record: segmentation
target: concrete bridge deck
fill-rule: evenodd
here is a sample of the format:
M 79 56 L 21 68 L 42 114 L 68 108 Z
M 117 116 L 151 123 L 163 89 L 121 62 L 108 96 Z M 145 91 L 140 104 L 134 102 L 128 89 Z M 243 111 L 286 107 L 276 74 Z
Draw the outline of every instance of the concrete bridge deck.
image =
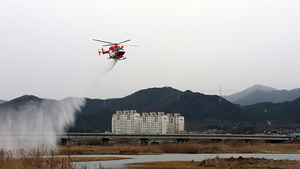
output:
M 122 134 L 100 133 L 65 133 L 67 134 L 57 135 L 57 136 L 61 138 L 76 139 L 147 139 L 149 140 L 154 139 L 161 140 L 165 139 L 174 140 L 203 140 L 207 139 L 212 140 L 269 140 L 286 141 L 290 140 L 294 136 L 282 135 L 274 135 L 252 134 Z
M 253 134 L 123 134 L 101 133 L 63 133 L 33 134 L 16 134 L 18 133 L 11 134 L 0 134 L 0 140 L 2 139 L 14 137 L 15 138 L 22 138 L 22 139 L 26 138 L 49 137 L 54 136 L 58 139 L 62 139 L 61 140 L 65 145 L 68 140 L 84 140 L 101 139 L 106 142 L 111 139 L 140 139 L 142 143 L 146 143 L 152 140 L 177 140 L 178 142 L 182 142 L 190 140 L 211 140 L 215 141 L 228 140 L 243 140 L 247 141 L 254 140 L 263 140 L 275 142 L 279 142 L 291 140 L 295 136 L 287 135 L 275 135 Z

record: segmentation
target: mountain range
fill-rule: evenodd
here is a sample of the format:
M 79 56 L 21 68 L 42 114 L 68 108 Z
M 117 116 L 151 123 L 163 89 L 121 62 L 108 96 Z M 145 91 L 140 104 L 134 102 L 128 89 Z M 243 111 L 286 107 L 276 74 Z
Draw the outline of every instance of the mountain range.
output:
M 289 91 L 287 90 L 278 90 L 274 88 L 265 86 L 258 84 L 241 91 L 230 95 L 221 96 L 231 102 L 235 104 L 238 104 L 242 106 L 252 105 L 258 103 L 267 102 L 276 103 L 280 103 L 286 101 L 292 101 L 300 97 L 300 88 L 294 89 Z M 4 103 L 7 101 L 3 100 L 0 100 L 0 104 Z
M 77 112 L 75 126 L 68 131 L 80 132 L 87 131 L 85 132 L 105 131 L 110 130 L 111 124 L 111 116 L 118 110 L 136 110 L 140 113 L 145 112 L 153 112 L 162 111 L 166 113 L 179 113 L 185 117 L 185 128 L 190 131 L 204 131 L 210 129 L 221 129 L 232 132 L 242 132 L 252 130 L 262 130 L 283 128 L 290 129 L 295 128 L 300 122 L 300 95 L 292 101 L 287 101 L 280 103 L 275 103 L 267 102 L 244 106 L 229 102 L 226 99 L 216 95 L 205 95 L 201 93 L 193 92 L 188 90 L 183 92 L 170 87 L 165 87 L 161 88 L 155 88 L 143 89 L 123 98 L 111 99 L 92 99 L 86 98 L 86 103 L 81 112 Z M 0 105 L 0 112 L 8 107 L 20 107 L 21 104 L 27 104 L 34 100 L 39 102 L 43 100 L 35 96 L 30 96 L 26 95 L 4 103 Z M 299 94 L 298 89 L 288 91 L 293 93 Z M 254 90 L 250 95 L 257 93 L 261 93 L 260 90 Z M 287 91 L 272 90 L 265 93 L 276 91 L 278 93 Z M 247 97 L 242 95 L 243 92 L 240 92 L 240 99 Z
M 227 96 L 221 96 L 223 97 L 229 101 L 233 103 L 238 104 L 242 106 L 250 105 L 258 103 L 267 102 L 276 103 L 280 103 L 286 101 L 292 101 L 300 97 L 300 88 L 294 89 L 289 91 L 287 90 L 278 90 L 274 88 L 261 85 L 258 84 L 248 88 L 240 92 Z
M 0 99 L 0 104 L 4 103 L 5 102 L 7 101 L 1 100 Z
M 244 97 L 245 97 L 253 92 L 258 90 L 267 92 L 275 90 L 277 90 L 277 89 L 270 87 L 265 86 L 258 84 L 255 85 L 244 90 L 233 94 L 231 95 L 225 96 L 221 96 L 223 97 L 228 100 L 228 101 L 233 102 Z
M 94 124 L 99 122 L 102 124 L 111 123 L 106 119 L 110 119 L 112 114 L 117 110 L 136 110 L 140 113 L 145 112 L 153 112 L 162 111 L 166 113 L 179 113 L 184 116 L 186 121 L 190 122 L 185 124 L 187 128 L 200 127 L 204 129 L 216 126 L 220 126 L 221 122 L 225 126 L 230 126 L 234 124 L 238 124 L 239 122 L 252 123 L 256 123 L 242 110 L 241 106 L 237 106 L 224 99 L 219 101 L 220 97 L 215 95 L 211 96 L 206 95 L 189 91 L 182 92 L 170 87 L 166 87 L 162 88 L 153 88 L 141 90 L 123 98 L 117 99 L 99 100 L 101 99 L 86 99 L 86 106 L 82 109 L 82 113 L 78 113 L 79 118 L 80 120 L 76 121 L 76 125 L 84 124 L 84 120 L 93 116 L 92 120 Z M 104 113 L 101 115 L 98 114 L 99 111 Z M 109 130 L 108 126 L 102 126 Z

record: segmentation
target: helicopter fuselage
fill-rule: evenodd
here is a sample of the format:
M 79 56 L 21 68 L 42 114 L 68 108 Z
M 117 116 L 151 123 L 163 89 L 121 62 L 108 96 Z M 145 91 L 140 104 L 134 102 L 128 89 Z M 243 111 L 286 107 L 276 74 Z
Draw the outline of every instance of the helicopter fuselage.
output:
M 99 56 L 101 53 L 106 54 L 108 53 L 109 55 L 108 59 L 112 59 L 121 60 L 126 59 L 126 57 L 124 57 L 125 52 L 123 48 L 125 46 L 117 46 L 120 44 L 130 41 L 130 39 L 117 43 L 114 43 L 101 40 L 95 39 L 92 40 L 104 43 L 106 43 L 108 44 L 103 46 L 110 46 L 108 51 L 105 51 L 102 47 L 102 51 L 101 52 L 98 48 Z
M 124 48 L 123 50 L 123 46 L 120 47 L 120 46 L 115 45 L 110 47 L 108 52 L 109 56 L 109 58 L 114 59 L 121 59 L 125 53 Z

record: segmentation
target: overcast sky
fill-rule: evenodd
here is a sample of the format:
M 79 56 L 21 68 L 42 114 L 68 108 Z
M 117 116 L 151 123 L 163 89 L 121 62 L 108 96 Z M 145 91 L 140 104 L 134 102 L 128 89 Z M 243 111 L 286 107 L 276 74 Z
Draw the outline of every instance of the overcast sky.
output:
M 9 100 L 27 94 L 35 95 L 42 98 L 61 99 L 71 96 L 95 98 L 120 98 L 142 89 L 169 86 L 182 91 L 189 90 L 211 95 L 219 94 L 219 88 L 222 87 L 222 95 L 227 95 L 235 93 L 257 84 L 288 90 L 299 88 L 299 0 L 228 0 L 224 1 L 198 0 L 193 1 L 158 0 L 90 1 L 60 1 L 56 0 L 44 1 L 14 1 L 0 0 L 0 99 Z M 94 38 L 114 42 L 119 42 L 130 39 L 126 44 L 138 45 L 138 47 L 125 47 L 127 59 L 116 63 L 98 55 L 98 50 L 104 44 L 91 40 Z

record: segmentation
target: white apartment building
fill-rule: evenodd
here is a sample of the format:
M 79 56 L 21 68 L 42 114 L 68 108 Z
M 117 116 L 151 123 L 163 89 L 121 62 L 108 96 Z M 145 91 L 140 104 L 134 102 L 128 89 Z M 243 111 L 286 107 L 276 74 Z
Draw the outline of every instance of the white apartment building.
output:
M 142 113 L 142 116 L 140 116 L 139 123 L 139 133 L 144 134 L 167 134 L 168 132 L 168 117 L 162 112 L 157 112 L 159 113 L 153 112 L 148 113 Z
M 174 116 L 170 114 L 165 115 L 164 112 L 158 112 L 142 113 L 142 115 L 141 115 L 134 110 L 126 110 L 122 111 L 116 111 L 116 114 L 113 114 L 112 119 L 112 133 L 130 133 L 153 134 L 169 134 L 180 133 L 185 130 L 184 129 L 184 118 L 182 115 L 181 117 L 179 113 L 174 113 Z
M 173 117 L 174 121 L 174 129 L 175 133 L 180 133 L 184 131 L 184 117 L 179 115 L 181 114 L 179 113 L 174 113 L 174 119 Z
M 112 119 L 112 133 L 128 133 L 126 134 L 134 133 L 138 133 L 139 131 L 138 124 L 139 126 L 139 118 L 140 114 L 135 111 L 137 110 L 125 110 L 123 111 L 116 111 L 116 114 L 113 114 Z

